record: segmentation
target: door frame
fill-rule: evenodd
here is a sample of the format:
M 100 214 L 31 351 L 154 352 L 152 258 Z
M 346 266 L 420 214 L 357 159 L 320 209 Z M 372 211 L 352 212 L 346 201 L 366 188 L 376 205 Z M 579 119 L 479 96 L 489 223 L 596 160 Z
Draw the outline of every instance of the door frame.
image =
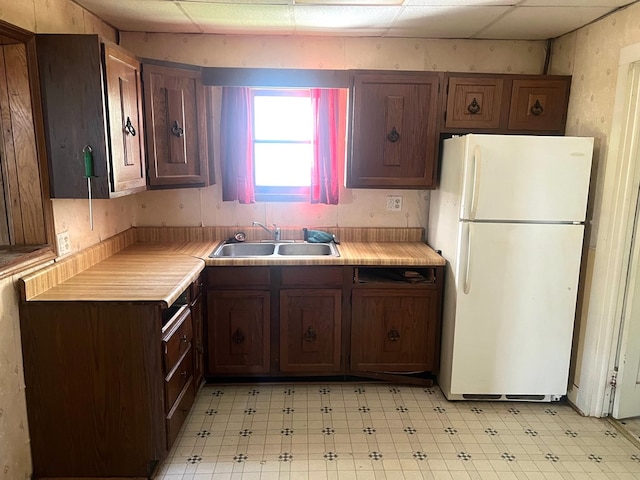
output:
M 634 162 L 633 134 L 640 132 L 638 117 L 640 113 L 640 104 L 630 105 L 630 99 L 640 92 L 631 92 L 640 77 L 640 43 L 621 48 L 619 62 L 613 117 L 605 163 L 604 183 L 599 226 L 597 233 L 592 285 L 588 305 L 580 376 L 568 393 L 569 400 L 585 415 L 600 417 L 610 415 L 612 403 L 614 371 L 618 349 L 618 342 L 621 329 L 629 263 L 631 256 L 631 247 L 638 194 L 638 177 L 640 173 Z

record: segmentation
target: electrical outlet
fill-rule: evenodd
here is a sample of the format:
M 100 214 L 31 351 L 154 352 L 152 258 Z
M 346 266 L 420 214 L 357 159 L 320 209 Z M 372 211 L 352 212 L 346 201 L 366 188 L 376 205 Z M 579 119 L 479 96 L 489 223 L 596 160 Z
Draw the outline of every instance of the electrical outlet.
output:
M 387 211 L 400 212 L 402 209 L 402 196 L 387 196 Z
M 68 232 L 64 232 L 57 234 L 58 256 L 63 256 L 69 254 L 71 251 L 70 237 Z

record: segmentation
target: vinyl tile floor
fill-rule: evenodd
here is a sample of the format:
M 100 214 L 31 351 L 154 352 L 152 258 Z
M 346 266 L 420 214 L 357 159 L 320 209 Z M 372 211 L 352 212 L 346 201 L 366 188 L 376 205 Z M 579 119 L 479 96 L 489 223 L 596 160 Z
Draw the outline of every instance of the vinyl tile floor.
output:
M 563 403 L 448 402 L 438 388 L 370 383 L 329 383 L 325 384 L 293 383 L 289 384 L 207 385 L 202 389 L 168 457 L 159 468 L 155 480 L 380 480 L 385 479 L 438 480 L 640 480 L 640 451 L 607 420 L 582 416 Z

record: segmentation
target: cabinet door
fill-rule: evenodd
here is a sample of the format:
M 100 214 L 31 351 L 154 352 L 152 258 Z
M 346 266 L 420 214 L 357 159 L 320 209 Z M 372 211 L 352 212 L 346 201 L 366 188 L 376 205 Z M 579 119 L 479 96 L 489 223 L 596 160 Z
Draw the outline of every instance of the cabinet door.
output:
M 436 153 L 437 141 L 436 128 L 437 108 L 440 74 L 423 73 L 414 75 L 370 74 L 356 74 L 352 94 L 352 120 L 350 154 L 347 172 L 347 187 L 398 188 L 435 188 L 437 168 Z
M 111 164 L 112 192 L 117 193 L 129 190 L 146 188 L 146 170 L 144 164 L 144 145 L 140 72 L 139 62 L 135 58 L 112 46 L 105 45 L 104 54 L 107 94 L 108 120 L 111 150 Z
M 280 371 L 285 372 L 340 372 L 341 324 L 341 305 L 342 291 L 337 289 L 285 289 L 280 291 Z
M 143 65 L 143 82 L 144 86 L 149 184 L 153 186 L 206 186 L 208 181 L 206 122 L 204 92 L 199 71 L 163 67 L 152 65 Z
M 498 129 L 500 125 L 504 79 L 495 77 L 486 78 L 474 76 L 470 77 L 449 77 L 447 91 L 448 91 L 445 124 L 445 128 L 488 129 Z
M 270 291 L 211 291 L 207 292 L 208 322 L 208 365 L 210 373 L 225 373 L 242 374 L 267 373 L 270 369 L 270 337 L 269 333 L 270 299 Z
M 438 295 L 436 290 L 405 290 L 357 289 L 352 292 L 351 368 L 356 371 L 434 371 L 437 367 L 438 351 L 437 325 L 438 307 Z
M 531 79 L 513 80 L 508 126 L 509 130 L 546 132 L 563 134 L 565 128 L 570 82 L 570 76 L 558 79 Z

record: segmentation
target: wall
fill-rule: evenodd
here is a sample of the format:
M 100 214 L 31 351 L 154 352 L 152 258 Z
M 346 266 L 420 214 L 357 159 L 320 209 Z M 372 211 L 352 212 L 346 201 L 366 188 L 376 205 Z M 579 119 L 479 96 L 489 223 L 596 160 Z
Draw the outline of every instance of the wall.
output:
M 443 71 L 515 73 L 541 73 L 545 57 L 546 42 L 439 40 L 376 38 L 203 35 L 151 34 L 124 32 L 121 36 L 122 45 L 142 57 L 207 66 L 334 69 L 430 70 Z M 219 184 L 205 189 L 144 192 L 136 196 L 136 225 L 247 225 L 256 220 L 280 225 L 426 227 L 429 193 L 423 190 L 397 190 L 341 189 L 339 206 L 277 203 L 262 203 L 251 205 L 240 205 L 236 202 L 222 202 L 222 193 Z M 401 195 L 403 199 L 403 212 L 391 213 L 386 211 L 386 195 Z M 216 154 L 216 178 L 221 178 Z
M 604 225 L 611 212 L 602 211 L 603 197 L 612 193 L 604 191 L 604 170 L 620 168 L 616 158 L 608 158 L 619 58 L 620 48 L 640 42 L 640 4 L 636 3 L 601 20 L 555 40 L 553 45 L 550 73 L 573 75 L 566 131 L 567 135 L 591 136 L 595 137 L 594 165 L 591 194 L 589 205 L 585 257 L 583 262 L 585 266 L 581 283 L 582 296 L 579 303 L 578 322 L 574 339 L 574 360 L 572 367 L 569 398 L 583 405 L 582 396 L 578 397 L 578 391 L 592 389 L 594 372 L 588 367 L 594 364 L 594 352 L 587 350 L 598 344 L 600 340 L 594 338 L 593 325 L 589 325 L 588 317 L 592 323 L 602 321 L 590 315 L 589 308 L 595 310 L 599 306 L 589 303 L 590 296 L 599 294 L 593 290 L 593 274 L 597 248 L 596 241 L 600 224 Z
M 18 310 L 17 276 L 0 279 L 0 480 L 14 480 L 31 478 L 31 461 L 26 411 Z M 98 19 L 68 0 L 0 0 L 0 19 L 27 30 L 42 33 L 99 33 L 106 38 L 115 39 L 114 31 Z M 97 229 L 91 233 L 86 218 L 86 202 L 55 200 L 54 205 L 56 231 L 71 230 L 74 250 L 78 250 L 125 229 L 131 225 L 133 217 L 131 200 L 101 201 L 96 205 Z

